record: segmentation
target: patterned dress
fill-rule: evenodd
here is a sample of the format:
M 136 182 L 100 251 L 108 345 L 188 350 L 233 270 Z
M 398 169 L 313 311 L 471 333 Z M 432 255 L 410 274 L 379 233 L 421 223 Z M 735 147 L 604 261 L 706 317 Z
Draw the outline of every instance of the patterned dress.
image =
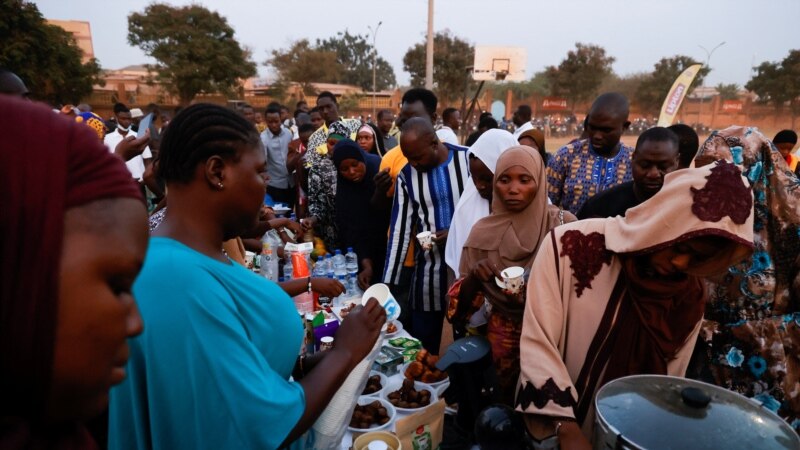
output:
M 619 152 L 612 158 L 607 158 L 597 154 L 592 147 L 589 139 L 584 139 L 567 145 L 558 150 L 553 158 L 549 159 L 547 170 L 548 192 L 550 199 L 553 204 L 571 212 L 576 215 L 583 204 L 596 194 L 610 188 L 632 180 L 631 159 L 634 149 L 621 143 Z
M 755 209 L 754 235 L 755 251 L 751 259 L 730 269 L 723 279 L 710 283 L 708 304 L 697 348 L 687 375 L 722 386 L 758 400 L 768 408 L 784 417 L 796 430 L 800 429 L 800 257 L 800 182 L 770 141 L 754 128 L 732 127 L 713 134 L 701 148 L 695 160 L 697 166 L 718 159 L 730 160 L 739 166 L 752 185 Z
M 335 220 L 335 198 L 337 177 L 335 168 L 327 151 L 326 145 L 328 134 L 328 128 L 324 126 L 315 131 L 309 138 L 308 150 L 304 155 L 305 165 L 308 169 L 308 205 L 309 215 L 317 218 L 316 232 L 318 236 L 322 238 L 328 251 L 333 252 L 338 246 L 338 241 Z M 355 135 L 362 124 L 359 119 L 343 119 L 339 123 L 343 125 L 350 134 L 350 139 Z

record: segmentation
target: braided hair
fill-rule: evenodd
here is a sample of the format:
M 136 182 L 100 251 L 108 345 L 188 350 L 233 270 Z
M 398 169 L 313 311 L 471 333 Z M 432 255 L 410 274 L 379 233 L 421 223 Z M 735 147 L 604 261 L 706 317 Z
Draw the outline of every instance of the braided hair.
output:
M 253 124 L 234 111 L 214 104 L 198 103 L 183 110 L 172 119 L 163 136 L 159 152 L 155 163 L 157 176 L 167 182 L 189 183 L 193 178 L 197 165 L 215 155 L 227 158 L 235 158 L 239 149 L 243 146 L 251 147 L 260 145 L 260 138 Z

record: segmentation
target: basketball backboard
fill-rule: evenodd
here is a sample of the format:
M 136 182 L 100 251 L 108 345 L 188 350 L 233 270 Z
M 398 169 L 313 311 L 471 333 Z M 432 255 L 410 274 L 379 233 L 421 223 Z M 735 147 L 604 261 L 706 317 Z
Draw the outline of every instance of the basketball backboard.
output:
M 525 69 L 527 61 L 526 49 L 521 47 L 511 47 L 481 46 L 479 45 L 475 47 L 475 55 L 473 67 L 473 79 L 477 81 L 523 81 L 526 79 L 525 74 Z

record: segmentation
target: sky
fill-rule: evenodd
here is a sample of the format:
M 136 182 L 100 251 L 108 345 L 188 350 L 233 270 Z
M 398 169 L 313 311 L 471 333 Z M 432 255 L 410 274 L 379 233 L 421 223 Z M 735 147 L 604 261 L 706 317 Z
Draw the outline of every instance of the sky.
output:
M 707 55 L 700 45 L 709 50 L 724 42 L 713 54 L 709 65 L 712 69 L 705 84 L 730 83 L 745 84 L 752 76 L 752 67 L 764 61 L 780 61 L 793 49 L 800 49 L 800 0 L 435 0 L 434 31 L 448 30 L 475 45 L 518 46 L 527 49 L 527 77 L 561 61 L 576 42 L 600 45 L 616 60 L 612 68 L 620 75 L 649 71 L 661 57 L 683 54 L 704 62 Z M 393 66 L 399 84 L 408 84 L 409 76 L 403 69 L 402 58 L 410 46 L 425 40 L 428 0 L 195 0 L 200 4 L 226 17 L 240 43 L 251 49 L 261 76 L 269 76 L 270 70 L 262 64 L 273 49 L 287 48 L 292 41 L 304 38 L 324 39 L 346 29 L 352 33 L 365 34 L 382 21 L 376 40 L 377 52 Z M 153 62 L 141 50 L 127 44 L 127 16 L 132 12 L 142 12 L 151 0 L 114 1 L 100 4 L 95 0 L 34 0 L 45 18 L 90 21 L 95 55 L 104 69 L 117 69 L 129 65 Z M 183 5 L 193 2 L 166 0 L 168 4 Z

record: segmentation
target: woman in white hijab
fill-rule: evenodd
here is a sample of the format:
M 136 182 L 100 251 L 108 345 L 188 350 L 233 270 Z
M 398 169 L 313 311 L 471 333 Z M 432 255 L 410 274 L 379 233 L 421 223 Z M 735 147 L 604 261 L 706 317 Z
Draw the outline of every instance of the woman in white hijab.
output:
M 483 133 L 469 150 L 470 178 L 472 182 L 467 184 L 456 207 L 450 227 L 445 252 L 445 261 L 455 274 L 455 279 L 459 279 L 459 264 L 463 246 L 468 237 L 473 226 L 476 222 L 490 214 L 490 204 L 492 197 L 494 173 L 497 161 L 501 153 L 510 148 L 519 145 L 512 134 L 505 130 L 499 129 L 491 129 Z

